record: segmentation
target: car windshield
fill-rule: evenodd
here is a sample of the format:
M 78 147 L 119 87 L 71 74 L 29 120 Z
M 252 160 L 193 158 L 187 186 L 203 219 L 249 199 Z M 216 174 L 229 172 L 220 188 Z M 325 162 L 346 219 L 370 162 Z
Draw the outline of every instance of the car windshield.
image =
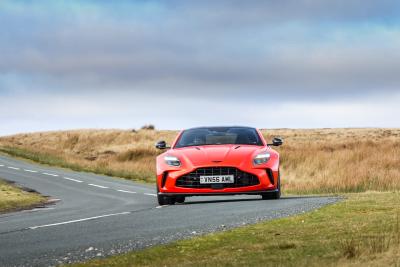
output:
M 253 128 L 239 127 L 211 127 L 209 128 L 200 128 L 185 130 L 180 137 L 175 146 L 177 148 L 192 146 L 213 145 L 235 144 L 240 145 L 253 145 L 262 146 L 263 144 L 259 136 L 257 131 Z

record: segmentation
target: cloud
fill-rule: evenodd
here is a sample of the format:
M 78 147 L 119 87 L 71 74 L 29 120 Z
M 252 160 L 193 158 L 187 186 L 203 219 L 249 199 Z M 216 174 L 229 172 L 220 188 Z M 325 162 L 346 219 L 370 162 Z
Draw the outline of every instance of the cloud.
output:
M 398 126 L 398 120 L 396 114 L 400 114 L 400 94 L 373 97 L 357 100 L 340 100 L 319 102 L 311 101 L 294 101 L 278 102 L 262 99 L 256 101 L 239 99 L 228 101 L 220 101 L 211 97 L 207 99 L 199 99 L 183 96 L 176 96 L 172 98 L 155 98 L 150 94 L 139 95 L 134 92 L 126 92 L 117 94 L 101 93 L 96 94 L 88 93 L 82 93 L 78 95 L 58 94 L 47 95 L 43 94 L 24 96 L 23 94 L 0 98 L 0 121 L 5 122 L 0 125 L 0 135 L 24 132 L 67 129 L 84 128 L 121 128 L 125 129 L 138 128 L 147 123 L 155 123 L 158 129 L 178 129 L 206 125 L 244 125 L 265 128 L 286 128 L 345 127 L 391 127 Z
M 181 115 L 180 109 L 190 109 L 194 103 L 202 102 L 204 109 L 232 109 L 232 102 L 246 111 L 251 106 L 263 108 L 266 102 L 269 107 L 273 103 L 278 112 L 290 110 L 308 114 L 304 108 L 316 103 L 320 112 L 332 106 L 345 109 L 340 103 L 363 103 L 370 108 L 369 99 L 383 95 L 389 99 L 400 91 L 400 30 L 398 1 L 316 1 L 310 0 L 280 1 L 93 1 L 3 1 L 0 13 L 1 34 L 0 39 L 0 103 L 8 107 L 10 103 L 21 103 L 19 98 L 34 99 L 38 105 L 19 104 L 20 118 L 28 118 L 31 111 L 37 110 L 37 119 L 49 114 L 55 118 L 63 118 L 64 124 L 49 120 L 47 125 L 74 126 L 73 120 L 79 121 L 78 126 L 107 115 L 107 122 L 115 121 L 111 117 L 124 117 L 127 113 L 132 118 L 149 118 L 145 123 L 154 118 L 160 125 L 171 118 L 161 116 L 166 101 L 173 102 L 171 114 L 185 125 L 191 124 L 195 112 Z M 225 116 L 223 121 L 252 121 L 252 115 L 236 112 L 234 117 Z M 140 108 L 119 109 L 118 102 L 125 102 L 124 96 Z M 307 119 L 291 121 L 288 114 L 287 125 L 307 124 Z M 354 116 L 355 120 L 341 116 L 340 120 L 357 123 L 365 119 Z M 371 125 L 381 125 L 381 119 L 377 119 Z

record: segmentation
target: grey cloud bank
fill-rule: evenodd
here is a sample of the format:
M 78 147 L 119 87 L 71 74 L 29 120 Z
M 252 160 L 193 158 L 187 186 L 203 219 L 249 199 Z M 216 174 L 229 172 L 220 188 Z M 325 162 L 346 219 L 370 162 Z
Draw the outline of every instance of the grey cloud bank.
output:
M 82 128 L 137 128 L 149 122 L 155 123 L 158 128 L 165 129 L 177 129 L 202 125 L 246 125 L 264 128 L 278 128 L 291 127 L 298 128 L 321 127 L 397 127 L 399 110 L 400 94 L 390 98 L 385 96 L 381 97 L 376 96 L 359 101 L 354 99 L 335 101 L 304 101 L 278 102 L 271 98 L 262 98 L 257 101 L 238 99 L 230 101 L 222 101 L 218 99 L 194 99 L 190 97 L 180 96 L 156 98 L 151 94 L 142 94 L 126 92 L 114 95 L 107 92 L 103 94 L 58 95 L 54 94 L 50 96 L 41 95 L 25 97 L 21 94 L 17 97 L 6 98 L 0 108 L 0 120 L 8 123 L 1 123 L 2 134 L 10 134 L 18 132 L 24 132 Z
M 6 1 L 0 5 L 0 96 L 0 118 L 7 123 L 0 125 L 0 134 L 28 131 L 89 127 L 138 127 L 142 124 L 151 122 L 162 128 L 175 128 L 211 124 L 244 124 L 262 127 L 400 127 L 400 122 L 393 118 L 400 115 L 398 106 L 400 78 L 400 4 L 396 1 L 303 1 L 73 1 Z

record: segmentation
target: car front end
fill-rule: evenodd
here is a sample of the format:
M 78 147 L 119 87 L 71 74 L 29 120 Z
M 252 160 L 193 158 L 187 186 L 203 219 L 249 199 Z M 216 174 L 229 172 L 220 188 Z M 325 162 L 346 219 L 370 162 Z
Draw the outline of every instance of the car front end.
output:
M 259 139 L 251 143 L 232 141 L 233 137 L 229 136 L 229 143 L 215 144 L 215 142 L 204 144 L 200 142 L 189 143 L 189 145 L 179 145 L 179 142 L 182 138 L 182 132 L 178 136 L 171 149 L 162 154 L 157 157 L 157 190 L 159 198 L 173 198 L 181 200 L 189 196 L 251 194 L 264 195 L 280 193 L 279 158 L 279 153 L 272 149 L 264 140 L 260 132 L 256 131 L 255 133 Z M 237 132 L 241 133 L 236 127 L 231 131 L 238 136 Z M 171 203 L 175 201 L 166 201 L 166 203 Z
M 256 165 L 251 158 L 237 159 L 234 158 L 219 162 L 215 161 L 205 162 L 201 164 L 195 164 L 184 156 L 170 156 L 173 151 L 166 155 L 161 155 L 159 158 L 160 166 L 157 171 L 157 178 L 158 190 L 160 194 L 174 195 L 178 194 L 187 196 L 202 195 L 241 194 L 259 194 L 263 192 L 269 192 L 277 189 L 279 173 L 279 154 L 273 151 L 269 152 L 271 156 L 267 163 Z M 180 161 L 180 166 L 172 166 L 168 160 L 174 157 Z

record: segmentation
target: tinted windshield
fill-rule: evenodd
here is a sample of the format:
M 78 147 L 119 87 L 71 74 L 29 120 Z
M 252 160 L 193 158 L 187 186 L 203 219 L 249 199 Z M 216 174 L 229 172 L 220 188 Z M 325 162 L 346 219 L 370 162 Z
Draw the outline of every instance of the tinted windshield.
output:
M 255 145 L 262 146 L 263 144 L 256 130 L 252 128 L 238 127 L 212 127 L 208 128 L 200 128 L 185 130 L 182 134 L 175 146 L 176 148 L 192 146 L 213 145 L 235 144 L 240 145 Z

